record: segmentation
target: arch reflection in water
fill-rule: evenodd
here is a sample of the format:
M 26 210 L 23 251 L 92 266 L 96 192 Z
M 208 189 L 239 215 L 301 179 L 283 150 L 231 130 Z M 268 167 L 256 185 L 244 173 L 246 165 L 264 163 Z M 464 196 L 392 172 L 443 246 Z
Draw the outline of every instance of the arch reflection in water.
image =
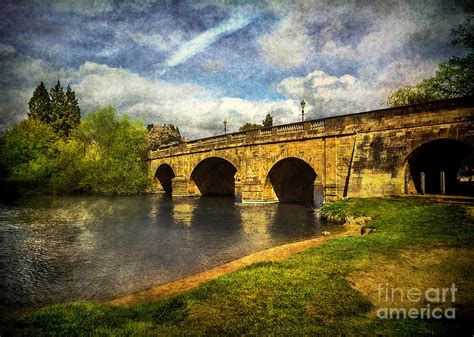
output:
M 192 200 L 184 202 L 182 198 L 175 201 L 173 204 L 172 216 L 175 223 L 179 224 L 183 224 L 184 226 L 191 227 L 193 220 L 193 214 L 197 206 L 195 202 Z

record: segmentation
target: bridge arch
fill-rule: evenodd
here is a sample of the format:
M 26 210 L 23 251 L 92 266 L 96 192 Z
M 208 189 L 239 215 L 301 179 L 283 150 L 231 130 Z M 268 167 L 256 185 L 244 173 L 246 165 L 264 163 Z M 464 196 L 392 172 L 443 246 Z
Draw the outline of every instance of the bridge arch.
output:
M 310 164 L 303 160 L 295 157 L 287 157 L 276 162 L 271 168 L 266 177 L 264 190 L 266 194 L 273 193 L 276 198 L 281 202 L 293 202 L 314 204 L 314 185 L 317 174 Z
M 464 168 L 463 166 L 468 167 L 468 171 L 473 170 L 472 166 L 474 159 L 473 147 L 462 141 L 449 138 L 441 138 L 426 142 L 416 147 L 408 156 L 405 163 L 406 170 L 405 177 L 405 192 L 410 194 L 415 193 L 423 193 L 423 187 L 426 194 L 441 194 L 443 182 L 446 195 L 474 195 L 474 186 L 470 183 L 463 183 L 458 180 L 459 175 Z M 424 188 L 422 185 L 422 180 L 424 180 Z M 444 183 L 442 177 L 444 174 Z
M 236 166 L 229 161 L 220 157 L 209 157 L 201 161 L 196 165 L 191 174 L 190 180 L 197 188 L 202 196 L 229 195 L 235 195 L 235 178 L 237 171 Z
M 154 177 L 155 186 L 159 189 L 161 189 L 166 193 L 171 195 L 172 193 L 172 180 L 175 176 L 175 174 L 171 166 L 167 164 L 162 164 L 160 165 L 159 165 L 155 172 Z

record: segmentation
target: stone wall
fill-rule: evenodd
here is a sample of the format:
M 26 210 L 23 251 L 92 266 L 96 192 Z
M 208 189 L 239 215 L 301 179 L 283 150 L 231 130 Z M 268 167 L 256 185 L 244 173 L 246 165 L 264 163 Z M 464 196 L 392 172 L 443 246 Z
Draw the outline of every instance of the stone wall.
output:
M 273 202 L 279 200 L 269 177 L 270 170 L 278 163 L 287 158 L 299 158 L 313 168 L 315 175 L 314 186 L 323 186 L 325 201 L 331 201 L 346 197 L 358 197 L 381 196 L 413 192 L 408 182 L 411 178 L 407 169 L 407 159 L 414 150 L 425 143 L 438 139 L 455 139 L 472 147 L 474 143 L 473 118 L 474 113 L 472 98 L 464 98 L 400 108 L 394 108 L 291 124 L 197 140 L 173 146 L 164 147 L 150 153 L 150 175 L 154 176 L 158 167 L 163 164 L 170 165 L 175 175 L 172 182 L 173 195 L 200 195 L 201 191 L 192 178 L 193 171 L 202 161 L 214 157 L 224 159 L 234 166 L 236 171 L 234 178 L 235 188 L 245 202 Z M 220 171 L 211 165 L 206 168 L 210 172 L 209 179 Z M 298 179 L 294 176 L 288 175 L 289 179 Z

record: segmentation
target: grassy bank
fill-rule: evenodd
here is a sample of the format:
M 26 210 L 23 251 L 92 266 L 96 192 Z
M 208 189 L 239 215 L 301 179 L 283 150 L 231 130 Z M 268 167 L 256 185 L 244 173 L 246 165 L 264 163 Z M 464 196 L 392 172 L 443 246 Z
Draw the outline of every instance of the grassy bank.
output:
M 369 216 L 374 219 L 368 224 L 377 230 L 368 236 L 340 237 L 281 261 L 258 263 L 206 283 L 188 292 L 157 302 L 120 306 L 88 302 L 77 302 L 50 306 L 30 313 L 22 318 L 3 324 L 1 335 L 38 335 L 50 333 L 68 335 L 162 335 L 205 334 L 300 334 L 349 335 L 370 334 L 395 335 L 426 334 L 447 335 L 461 329 L 472 335 L 474 283 L 471 279 L 474 263 L 474 223 L 471 210 L 462 206 L 439 204 L 423 200 L 405 199 L 358 199 L 344 201 L 328 208 L 326 212 L 339 216 Z M 379 319 L 376 312 L 384 307 L 423 308 L 429 303 L 425 299 L 411 304 L 397 299 L 389 303 L 379 301 L 378 286 L 399 288 L 406 292 L 412 287 L 423 291 L 429 288 L 448 287 L 455 282 L 458 289 L 455 303 L 429 304 L 445 308 L 451 306 L 456 307 L 456 319 Z

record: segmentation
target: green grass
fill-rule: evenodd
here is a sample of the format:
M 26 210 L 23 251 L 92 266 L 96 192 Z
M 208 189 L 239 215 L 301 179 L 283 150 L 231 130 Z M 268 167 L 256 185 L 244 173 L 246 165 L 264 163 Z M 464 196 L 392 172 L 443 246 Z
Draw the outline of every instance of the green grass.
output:
M 65 335 L 69 336 L 120 335 L 245 335 L 450 335 L 462 331 L 472 334 L 472 290 L 471 274 L 474 263 L 474 221 L 462 206 L 433 203 L 428 201 L 409 199 L 350 199 L 330 206 L 324 211 L 330 214 L 332 209 L 339 216 L 367 215 L 373 218 L 369 225 L 378 230 L 369 236 L 341 237 L 278 262 L 258 263 L 204 284 L 197 288 L 167 300 L 124 306 L 116 306 L 84 301 L 49 306 L 29 313 L 22 317 L 4 323 L 0 335 Z M 409 284 L 426 284 L 431 287 L 453 280 L 460 285 L 456 305 L 458 315 L 456 320 L 381 320 L 374 314 L 378 305 L 372 296 L 360 289 L 371 289 L 372 284 L 360 275 L 370 275 L 377 282 L 393 281 L 397 287 Z M 449 263 L 437 263 L 442 257 Z

